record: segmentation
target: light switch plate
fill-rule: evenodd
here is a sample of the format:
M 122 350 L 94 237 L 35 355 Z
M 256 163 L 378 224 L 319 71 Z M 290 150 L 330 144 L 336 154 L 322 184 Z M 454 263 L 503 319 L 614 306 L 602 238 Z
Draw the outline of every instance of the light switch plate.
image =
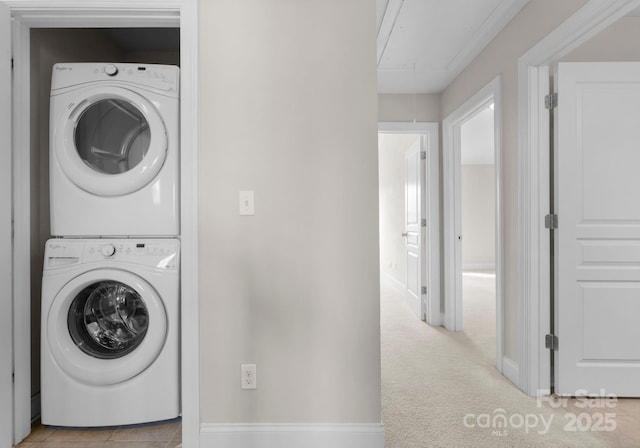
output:
M 246 191 L 239 191 L 239 215 L 245 216 L 254 215 L 254 191 L 250 190 Z

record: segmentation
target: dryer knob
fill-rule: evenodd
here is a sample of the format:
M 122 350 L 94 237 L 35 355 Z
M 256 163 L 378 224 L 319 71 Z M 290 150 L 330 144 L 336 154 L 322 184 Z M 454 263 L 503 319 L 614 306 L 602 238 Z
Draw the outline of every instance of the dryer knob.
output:
M 115 247 L 111 244 L 107 244 L 101 248 L 101 252 L 103 256 L 108 257 L 110 257 L 114 255 L 116 251 Z
M 116 65 L 110 64 L 111 65 L 107 65 L 104 69 L 104 72 L 109 76 L 114 76 L 118 73 L 118 69 Z

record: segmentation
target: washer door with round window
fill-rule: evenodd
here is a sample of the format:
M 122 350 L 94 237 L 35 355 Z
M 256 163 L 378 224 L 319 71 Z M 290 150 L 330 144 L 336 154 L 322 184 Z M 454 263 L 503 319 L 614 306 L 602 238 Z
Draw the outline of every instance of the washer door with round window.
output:
M 52 140 L 55 155 L 64 174 L 78 187 L 92 194 L 102 196 L 119 196 L 135 192 L 151 182 L 160 171 L 165 160 L 168 144 L 166 129 L 162 119 L 152 103 L 142 96 L 128 89 L 115 86 L 103 86 L 78 90 L 68 102 L 64 113 L 52 118 L 53 130 Z
M 101 386 L 117 384 L 131 379 L 149 367 L 160 354 L 166 340 L 167 328 L 166 312 L 161 299 L 153 287 L 141 277 L 129 272 L 113 269 L 98 269 L 83 273 L 66 284 L 55 297 L 48 314 L 46 331 L 50 350 L 56 363 L 69 376 L 82 383 Z

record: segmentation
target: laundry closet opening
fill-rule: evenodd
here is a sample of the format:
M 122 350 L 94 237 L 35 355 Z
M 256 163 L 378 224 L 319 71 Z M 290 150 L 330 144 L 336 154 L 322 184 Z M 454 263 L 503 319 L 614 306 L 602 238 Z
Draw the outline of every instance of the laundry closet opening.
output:
M 45 242 L 51 237 L 50 225 L 49 174 L 49 117 L 51 81 L 53 65 L 57 63 L 86 62 L 102 62 L 180 65 L 180 28 L 32 28 L 30 32 L 30 139 L 31 181 L 30 190 L 31 208 L 30 212 L 31 276 L 31 372 L 32 418 L 36 419 L 40 412 L 39 398 L 41 381 L 40 370 L 41 291 Z

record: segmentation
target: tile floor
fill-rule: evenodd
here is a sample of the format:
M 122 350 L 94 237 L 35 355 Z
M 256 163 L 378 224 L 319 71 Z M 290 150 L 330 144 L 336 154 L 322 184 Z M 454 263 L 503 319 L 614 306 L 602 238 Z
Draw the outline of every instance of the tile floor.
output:
M 105 428 L 62 428 L 46 426 L 36 423 L 32 426 L 32 433 L 15 448 L 177 448 L 181 446 L 181 419 L 176 419 L 164 422 L 139 425 Z

